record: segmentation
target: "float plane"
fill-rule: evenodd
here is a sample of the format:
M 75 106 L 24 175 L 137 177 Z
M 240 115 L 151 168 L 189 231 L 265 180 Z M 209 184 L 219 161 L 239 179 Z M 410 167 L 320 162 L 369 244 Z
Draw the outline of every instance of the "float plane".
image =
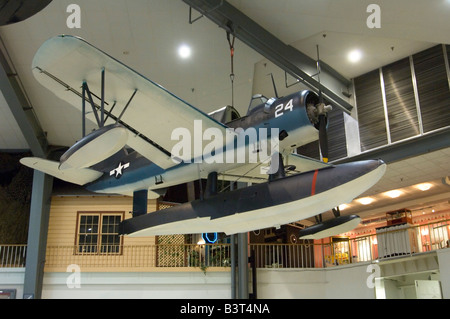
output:
M 23 158 L 20 163 L 63 180 L 80 185 L 93 192 L 133 196 L 133 217 L 122 222 L 120 228 L 121 235 L 136 236 L 219 232 L 231 234 L 278 226 L 310 218 L 350 201 L 374 185 L 384 174 L 387 165 L 381 160 L 362 161 L 337 165 L 327 164 L 328 150 L 326 133 L 328 108 L 316 93 L 306 90 L 283 97 L 267 98 L 261 95 L 253 96 L 246 116 L 241 116 L 231 105 L 206 114 L 84 40 L 75 36 L 60 35 L 47 40 L 38 50 L 33 60 L 32 70 L 37 81 L 56 95 L 81 111 L 81 138 L 56 161 L 33 157 Z M 205 192 L 200 199 L 153 213 L 147 213 L 147 199 L 159 197 L 169 187 L 201 179 L 207 179 Z M 323 160 L 319 161 L 295 153 L 295 149 L 318 139 Z M 319 225 L 317 232 L 343 225 L 354 228 L 359 222 L 359 216 L 337 216 L 332 224 Z M 219 180 L 251 183 L 251 186 L 223 192 L 217 186 Z M 99 128 L 86 135 L 86 121 L 93 121 Z

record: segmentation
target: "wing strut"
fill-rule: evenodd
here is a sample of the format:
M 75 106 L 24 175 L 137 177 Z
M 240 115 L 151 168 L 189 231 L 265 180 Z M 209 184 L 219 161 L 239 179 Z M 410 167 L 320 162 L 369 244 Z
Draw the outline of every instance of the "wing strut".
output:
M 285 176 L 285 169 L 283 161 L 283 157 L 281 153 L 275 153 L 272 155 L 272 159 L 269 172 L 269 182 L 274 180 L 277 179 L 284 178 Z
M 137 92 L 137 89 L 135 89 L 132 95 L 125 106 L 117 120 L 117 122 L 119 122 L 133 99 Z
M 103 127 L 106 121 L 105 118 L 105 70 L 106 69 L 102 68 L 101 75 L 101 94 L 100 98 L 91 92 L 88 85 L 86 81 L 83 81 L 82 86 L 82 136 L 85 137 L 86 133 L 85 129 L 86 111 L 85 107 L 86 97 L 87 97 L 90 103 L 98 125 L 100 129 Z M 94 95 L 100 99 L 100 118 L 98 113 L 97 108 L 93 100 L 92 95 Z M 116 105 L 114 103 L 113 107 Z
M 102 127 L 102 123 L 101 122 L 94 102 L 92 96 L 91 92 L 89 89 L 89 87 L 86 81 L 83 81 L 83 104 L 86 98 L 86 94 L 90 103 L 98 125 L 100 127 Z M 83 121 L 85 121 L 85 114 L 83 114 Z M 83 132 L 84 134 L 86 133 L 84 132 Z
M 215 195 L 218 193 L 218 176 L 217 172 L 214 171 L 208 174 L 206 188 L 204 196 L 205 199 Z
M 147 213 L 148 195 L 148 190 L 146 189 L 144 190 L 134 191 L 133 196 L 133 207 L 132 216 L 135 217 L 146 214 Z

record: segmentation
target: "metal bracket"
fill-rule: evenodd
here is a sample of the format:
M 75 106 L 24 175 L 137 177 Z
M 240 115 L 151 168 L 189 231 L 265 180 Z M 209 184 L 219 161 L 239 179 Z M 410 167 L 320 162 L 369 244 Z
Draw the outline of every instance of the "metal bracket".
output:
M 163 183 L 163 180 L 162 175 L 158 175 L 160 176 L 155 176 L 155 185 L 158 185 Z
M 198 17 L 193 20 L 192 19 L 192 8 L 190 5 L 189 10 L 189 23 L 192 24 L 197 21 L 204 17 L 204 14 L 200 14 L 202 15 Z M 221 0 L 219 4 L 211 9 L 205 12 L 205 13 L 209 13 L 217 9 L 221 6 L 223 5 L 223 0 Z
M 288 84 L 287 72 L 285 70 L 285 87 L 288 88 L 289 88 L 300 83 L 300 80 L 298 79 L 296 79 L 296 82 L 292 84 Z

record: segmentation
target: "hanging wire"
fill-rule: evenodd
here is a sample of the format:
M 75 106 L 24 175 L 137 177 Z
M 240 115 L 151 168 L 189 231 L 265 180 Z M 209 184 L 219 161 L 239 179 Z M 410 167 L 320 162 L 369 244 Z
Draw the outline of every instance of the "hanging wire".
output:
M 232 101 L 231 106 L 235 107 L 234 106 L 234 61 L 234 47 L 235 37 L 233 33 L 233 35 L 229 32 L 227 30 L 227 38 L 229 45 L 230 49 L 231 69 L 230 77 L 231 83 L 232 97 Z

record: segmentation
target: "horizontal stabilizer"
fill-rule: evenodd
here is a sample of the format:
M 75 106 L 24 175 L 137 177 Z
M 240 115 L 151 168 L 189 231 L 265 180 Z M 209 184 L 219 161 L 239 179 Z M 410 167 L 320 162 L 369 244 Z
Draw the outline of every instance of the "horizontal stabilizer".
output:
M 90 169 L 85 168 L 75 169 L 70 169 L 60 170 L 59 167 L 60 163 L 55 161 L 48 160 L 35 157 L 27 157 L 20 160 L 21 164 L 34 169 L 38 170 L 47 174 L 68 182 L 79 185 L 84 185 L 94 181 L 103 175 L 103 173 Z

